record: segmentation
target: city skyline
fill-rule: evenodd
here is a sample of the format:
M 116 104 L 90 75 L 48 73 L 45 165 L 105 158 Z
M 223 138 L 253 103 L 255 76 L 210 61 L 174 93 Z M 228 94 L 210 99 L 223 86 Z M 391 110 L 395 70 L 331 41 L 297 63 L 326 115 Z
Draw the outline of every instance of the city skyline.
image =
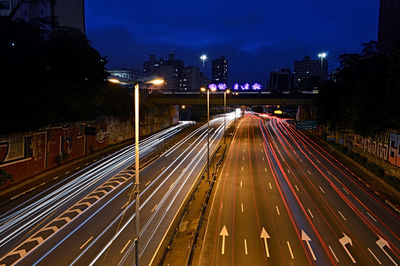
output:
M 227 5 L 223 0 L 217 6 L 226 6 L 225 11 L 217 14 L 194 4 L 185 4 L 178 1 L 168 5 L 161 3 L 150 9 L 147 3 L 131 4 L 121 1 L 119 5 L 103 8 L 105 3 L 101 1 L 86 1 L 87 35 L 94 45 L 109 61 L 108 68 L 123 67 L 141 69 L 141 65 L 150 53 L 168 54 L 176 50 L 177 56 L 190 65 L 202 67 L 201 54 L 206 53 L 210 59 L 225 55 L 230 61 L 230 82 L 266 82 L 270 72 L 277 68 L 293 68 L 293 62 L 308 56 L 317 59 L 318 53 L 327 51 L 331 71 L 338 66 L 337 57 L 341 54 L 361 51 L 362 44 L 377 39 L 379 7 L 379 3 L 358 1 L 350 3 L 340 1 L 333 4 L 323 3 L 315 4 L 310 1 L 286 3 L 294 8 L 287 9 L 287 4 L 256 2 L 252 5 L 246 5 L 236 2 Z M 206 75 L 211 77 L 211 60 L 207 60 L 205 68 Z M 134 10 L 152 10 L 137 15 Z M 258 10 L 268 10 L 263 13 Z

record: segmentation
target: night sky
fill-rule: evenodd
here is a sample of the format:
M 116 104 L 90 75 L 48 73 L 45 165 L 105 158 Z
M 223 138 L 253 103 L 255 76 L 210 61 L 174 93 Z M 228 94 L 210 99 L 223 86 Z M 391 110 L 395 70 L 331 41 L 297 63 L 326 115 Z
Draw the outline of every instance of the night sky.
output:
M 288 67 L 293 68 L 293 61 L 302 59 L 306 54 L 316 58 L 319 52 L 327 51 L 331 70 L 338 66 L 337 55 L 348 52 L 359 52 L 363 43 L 377 39 L 379 4 L 379 0 L 253 0 L 246 1 L 230 0 L 205 0 L 201 1 L 185 0 L 118 0 L 114 1 L 104 0 L 85 0 L 87 36 L 92 41 L 95 48 L 108 58 L 108 68 L 134 68 L 142 71 L 142 64 L 152 52 L 158 57 L 168 58 L 168 53 L 176 51 L 176 58 L 184 60 L 186 65 L 194 65 L 201 66 L 200 55 L 205 52 L 211 59 L 225 55 L 229 61 L 229 83 L 240 82 L 259 82 L 264 84 L 269 77 L 269 72 L 277 68 Z M 206 74 L 210 76 L 211 60 L 206 63 Z

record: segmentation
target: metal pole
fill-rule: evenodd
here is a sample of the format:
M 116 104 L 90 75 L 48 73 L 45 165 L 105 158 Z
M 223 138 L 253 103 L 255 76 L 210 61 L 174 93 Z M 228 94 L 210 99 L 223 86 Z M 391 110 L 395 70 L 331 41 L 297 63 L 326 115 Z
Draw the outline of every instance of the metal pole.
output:
M 210 162 L 209 145 L 209 104 L 210 90 L 207 90 L 207 176 L 209 181 L 210 179 L 210 172 L 209 174 L 210 166 Z
M 139 255 L 138 251 L 139 241 L 139 221 L 140 223 L 139 216 L 139 174 L 140 171 L 139 166 L 139 83 L 136 83 L 134 89 L 134 99 L 135 105 L 134 103 L 135 115 L 135 180 L 134 184 L 135 200 L 136 201 L 135 208 L 135 227 L 136 231 L 135 246 L 135 260 L 136 266 L 140 265 L 139 264 Z
M 224 91 L 224 144 L 226 144 L 226 91 Z

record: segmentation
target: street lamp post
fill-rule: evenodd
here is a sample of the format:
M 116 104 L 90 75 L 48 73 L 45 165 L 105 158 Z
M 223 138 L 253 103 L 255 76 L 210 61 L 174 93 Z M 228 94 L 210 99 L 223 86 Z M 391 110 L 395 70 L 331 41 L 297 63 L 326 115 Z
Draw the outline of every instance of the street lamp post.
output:
M 224 90 L 224 144 L 226 144 L 226 94 L 229 94 L 230 92 L 230 91 L 228 88 L 225 92 Z
M 207 92 L 207 177 L 209 181 L 210 179 L 210 175 L 209 171 L 210 167 L 210 160 L 209 143 L 209 128 L 210 130 L 209 121 L 209 112 L 210 106 L 209 108 L 210 96 L 210 90 L 213 91 L 215 91 L 215 89 L 207 89 L 204 87 L 202 87 L 201 90 L 203 92 Z
M 325 52 L 321 53 L 319 53 L 318 56 L 320 58 L 321 62 L 321 82 L 323 78 L 323 60 L 327 57 L 327 53 Z
M 162 79 L 151 77 L 146 78 L 132 82 L 124 82 L 127 83 L 133 83 L 134 85 L 134 127 L 135 135 L 134 133 L 135 141 L 135 176 L 134 185 L 133 189 L 135 194 L 135 231 L 136 235 L 135 242 L 135 262 L 136 266 L 140 265 L 139 264 L 139 259 L 138 248 L 139 244 L 140 224 L 139 212 L 140 208 L 140 193 L 139 186 L 140 182 L 139 175 L 140 171 L 139 164 L 139 89 L 141 83 L 147 84 L 160 85 L 164 84 L 165 81 Z M 117 83 L 125 83 L 115 79 L 109 79 L 110 82 Z
M 203 54 L 204 55 L 201 55 L 200 59 L 202 60 L 203 64 L 203 69 L 205 65 L 205 60 L 207 60 L 207 55 Z

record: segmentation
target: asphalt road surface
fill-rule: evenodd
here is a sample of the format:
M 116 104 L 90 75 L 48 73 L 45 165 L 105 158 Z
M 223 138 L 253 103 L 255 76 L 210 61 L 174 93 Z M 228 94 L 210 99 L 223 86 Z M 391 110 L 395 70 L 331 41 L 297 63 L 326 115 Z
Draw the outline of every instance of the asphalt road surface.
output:
M 132 179 L 135 173 L 131 167 L 134 159 L 132 145 L 99 161 L 95 165 L 83 166 L 79 171 L 60 183 L 28 197 L 22 197 L 7 210 L 3 210 L 0 216 L 0 265 L 132 265 L 135 260 L 134 247 L 134 227 L 135 218 L 134 209 L 135 203 L 132 191 Z M 148 164 L 143 165 L 140 174 L 140 215 L 139 258 L 140 264 L 147 265 L 151 262 L 173 220 L 206 163 L 207 139 L 207 125 L 201 126 L 177 142 L 161 154 L 153 154 L 158 145 L 179 133 L 188 124 L 184 123 L 141 141 L 141 156 L 154 156 L 154 160 L 150 159 Z M 224 119 L 220 117 L 210 121 L 210 151 L 215 150 L 224 130 L 223 123 Z M 230 123 L 234 116 L 228 116 L 225 122 Z
M 217 185 L 212 204 L 201 251 L 199 265 L 389 265 L 400 265 L 400 217 L 362 186 L 359 183 L 356 177 L 330 155 L 285 120 L 268 116 L 258 116 L 248 112 L 240 122 L 235 134 Z

